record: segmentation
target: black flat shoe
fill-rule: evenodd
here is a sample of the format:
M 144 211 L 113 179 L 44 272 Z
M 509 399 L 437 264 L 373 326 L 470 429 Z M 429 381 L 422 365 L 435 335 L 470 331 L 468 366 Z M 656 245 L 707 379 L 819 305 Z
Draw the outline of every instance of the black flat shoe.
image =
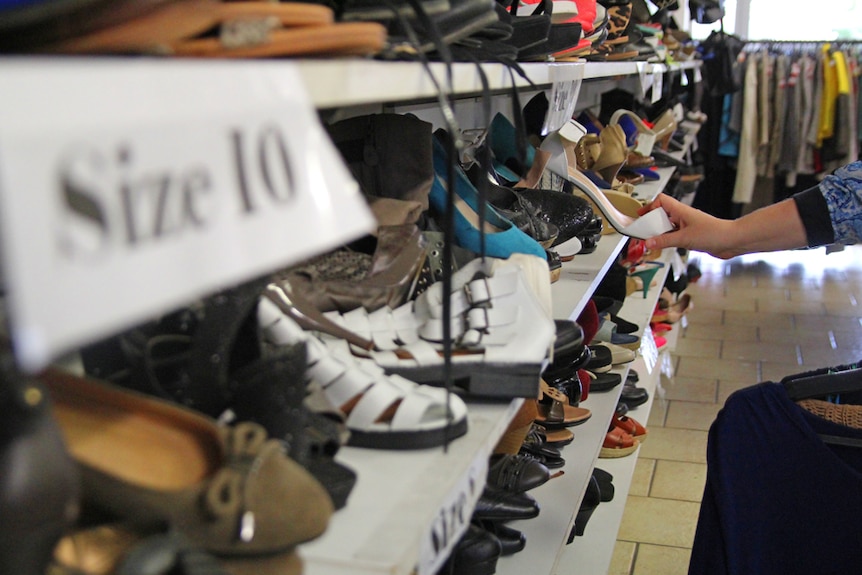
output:
M 518 454 L 498 454 L 491 457 L 489 467 L 487 481 L 488 485 L 514 493 L 519 493 L 531 490 L 549 481 L 550 475 L 548 468 L 536 459 Z
M 484 521 L 477 524 L 481 527 L 498 538 L 501 545 L 501 552 L 502 556 L 509 556 L 521 551 L 526 547 L 526 536 L 520 531 L 502 523 Z
M 498 560 L 502 553 L 502 548 L 500 540 L 490 532 L 475 524 L 470 524 L 466 532 L 458 542 L 447 560 L 439 570 L 437 575 L 491 575 L 495 573 Z
M 619 401 L 624 404 L 630 409 L 632 409 L 647 402 L 649 398 L 649 395 L 646 389 L 638 387 L 634 385 L 629 385 L 627 381 L 622 390 Z
M 496 487 L 486 486 L 474 509 L 473 519 L 492 521 L 509 521 L 534 518 L 540 513 L 537 501 L 526 493 L 513 493 Z

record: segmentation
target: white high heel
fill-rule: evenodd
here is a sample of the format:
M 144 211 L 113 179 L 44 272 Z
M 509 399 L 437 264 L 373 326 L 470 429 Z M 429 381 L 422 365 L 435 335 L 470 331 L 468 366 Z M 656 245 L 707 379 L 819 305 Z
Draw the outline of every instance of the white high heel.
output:
M 627 216 L 614 207 L 603 192 L 586 176 L 579 171 L 567 161 L 565 149 L 558 133 L 552 133 L 547 136 L 542 143 L 540 149 L 549 152 L 551 156 L 547 168 L 554 173 L 570 182 L 591 199 L 597 206 L 608 223 L 618 232 L 623 235 L 640 239 L 646 239 L 673 230 L 674 228 L 665 211 L 660 209 L 653 210 L 638 218 Z

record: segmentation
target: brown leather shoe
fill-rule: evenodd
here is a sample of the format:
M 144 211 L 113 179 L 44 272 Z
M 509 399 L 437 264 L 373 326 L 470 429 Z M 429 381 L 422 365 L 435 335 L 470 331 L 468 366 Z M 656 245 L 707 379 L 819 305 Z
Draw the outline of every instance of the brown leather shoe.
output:
M 302 467 L 285 455 L 281 442 L 269 439 L 261 426 L 245 422 L 232 427 L 221 427 L 212 419 L 178 405 L 57 370 L 49 370 L 40 377 L 52 396 L 53 410 L 69 450 L 81 469 L 84 501 L 120 518 L 144 522 L 167 522 L 187 538 L 193 546 L 222 556 L 244 556 L 286 551 L 323 533 L 334 508 L 324 488 Z

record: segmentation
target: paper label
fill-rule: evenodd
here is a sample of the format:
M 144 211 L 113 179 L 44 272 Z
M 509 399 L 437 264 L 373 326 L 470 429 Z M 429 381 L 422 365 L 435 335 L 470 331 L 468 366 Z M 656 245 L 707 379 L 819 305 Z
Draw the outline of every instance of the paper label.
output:
M 664 76 L 662 71 L 660 69 L 653 72 L 653 78 L 651 98 L 651 102 L 654 103 L 658 102 L 661 99 L 663 90 L 663 80 Z
M 552 85 L 548 96 L 549 108 L 542 129 L 542 136 L 560 129 L 566 122 L 572 118 L 580 91 L 584 74 L 584 63 L 560 63 L 558 64 L 549 64 L 549 74 Z
M 373 219 L 355 183 L 319 122 L 301 87 L 299 77 L 290 66 L 253 68 L 226 65 L 194 66 L 162 62 L 138 65 L 48 61 L 0 67 L 5 87 L 0 93 L 0 188 L 3 263 L 16 356 L 23 370 L 37 370 L 60 354 L 128 328 L 208 294 L 273 271 L 338 246 L 372 229 Z
M 439 511 L 422 542 L 419 554 L 419 562 L 417 566 L 417 575 L 432 575 L 436 573 L 451 553 L 460 538 L 466 531 L 470 523 L 473 511 L 487 481 L 488 461 L 487 456 L 479 456 L 471 465 L 462 476 L 459 482 L 442 501 Z

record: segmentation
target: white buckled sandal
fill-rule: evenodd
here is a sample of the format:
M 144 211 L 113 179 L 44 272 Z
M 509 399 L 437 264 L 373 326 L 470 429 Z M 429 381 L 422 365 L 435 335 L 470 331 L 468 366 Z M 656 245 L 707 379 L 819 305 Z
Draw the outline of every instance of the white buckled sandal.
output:
M 462 285 L 452 293 L 450 333 L 453 342 L 451 364 L 453 381 L 472 395 L 492 397 L 537 397 L 540 374 L 555 337 L 555 326 L 531 287 L 520 264 L 516 261 L 500 260 L 491 275 L 476 274 Z M 325 314 L 327 320 L 363 340 L 373 342 L 373 346 L 365 348 L 369 356 L 389 373 L 397 373 L 413 381 L 441 385 L 445 383 L 443 371 L 442 289 L 429 290 L 414 302 L 393 310 L 384 308 L 370 313 L 360 309 L 343 314 L 332 312 Z M 322 341 L 340 343 L 344 338 L 331 332 L 321 335 Z
M 397 375 L 388 375 L 370 359 L 353 357 L 346 341 L 341 340 L 341 348 L 334 344 L 326 345 L 290 318 L 270 299 L 265 296 L 258 305 L 258 320 L 265 338 L 272 344 L 288 345 L 305 342 L 307 351 L 307 374 L 321 385 L 330 401 L 345 413 L 347 427 L 350 433 L 347 444 L 351 446 L 384 449 L 420 449 L 440 446 L 465 434 L 468 428 L 467 407 L 460 397 L 447 393 L 445 389 L 418 384 Z

